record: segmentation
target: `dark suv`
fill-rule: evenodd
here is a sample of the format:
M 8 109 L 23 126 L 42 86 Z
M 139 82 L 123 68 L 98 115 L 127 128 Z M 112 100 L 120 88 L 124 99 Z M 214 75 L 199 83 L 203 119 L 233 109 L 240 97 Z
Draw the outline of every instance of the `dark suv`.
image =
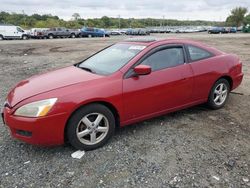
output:
M 105 30 L 96 28 L 84 27 L 81 29 L 81 36 L 84 37 L 109 37 L 109 35 Z
M 72 38 L 80 37 L 81 35 L 80 36 L 80 31 L 78 30 L 67 29 L 63 27 L 56 27 L 54 28 L 50 28 L 49 30 L 45 31 L 45 36 L 50 39 L 61 37 L 63 38 L 67 37 L 68 39 L 69 37 Z
M 208 30 L 209 35 L 210 34 L 217 34 L 228 33 L 230 32 L 223 27 L 214 27 Z

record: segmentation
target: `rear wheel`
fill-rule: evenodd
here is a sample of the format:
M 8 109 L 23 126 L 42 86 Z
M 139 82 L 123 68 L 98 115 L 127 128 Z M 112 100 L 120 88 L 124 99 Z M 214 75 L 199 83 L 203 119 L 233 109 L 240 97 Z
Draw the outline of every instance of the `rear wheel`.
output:
M 114 116 L 110 110 L 106 107 L 100 104 L 92 104 L 84 107 L 80 109 L 75 113 L 71 117 L 67 125 L 67 129 L 66 131 L 67 137 L 71 145 L 77 149 L 84 150 L 92 150 L 100 147 L 104 145 L 113 134 L 115 129 L 115 120 Z
M 3 40 L 4 39 L 2 35 L 0 35 L 0 40 Z
M 213 109 L 217 109 L 222 108 L 225 104 L 228 98 L 230 90 L 230 86 L 228 81 L 225 79 L 219 79 L 214 85 L 211 90 L 210 93 L 208 100 L 208 105 Z
M 53 39 L 55 37 L 51 34 L 49 35 L 48 36 L 49 39 Z
M 72 38 L 76 38 L 76 36 L 73 32 L 70 37 Z

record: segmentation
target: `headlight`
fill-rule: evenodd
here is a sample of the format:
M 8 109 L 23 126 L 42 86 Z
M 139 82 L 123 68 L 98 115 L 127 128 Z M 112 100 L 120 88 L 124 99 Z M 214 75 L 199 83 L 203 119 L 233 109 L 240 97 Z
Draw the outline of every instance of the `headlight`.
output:
M 23 106 L 22 106 L 15 111 L 14 115 L 18 116 L 31 117 L 41 117 L 46 115 L 53 106 L 57 100 L 57 98 L 51 98 L 53 99 L 48 99 L 35 102 L 30 103 Z

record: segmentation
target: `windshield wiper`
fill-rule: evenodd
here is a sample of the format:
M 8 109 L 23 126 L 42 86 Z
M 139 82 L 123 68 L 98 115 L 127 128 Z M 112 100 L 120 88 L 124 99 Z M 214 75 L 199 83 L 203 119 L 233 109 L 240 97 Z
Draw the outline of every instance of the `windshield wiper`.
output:
M 84 67 L 78 66 L 78 68 L 85 70 L 92 73 L 95 73 L 93 70 L 87 67 Z

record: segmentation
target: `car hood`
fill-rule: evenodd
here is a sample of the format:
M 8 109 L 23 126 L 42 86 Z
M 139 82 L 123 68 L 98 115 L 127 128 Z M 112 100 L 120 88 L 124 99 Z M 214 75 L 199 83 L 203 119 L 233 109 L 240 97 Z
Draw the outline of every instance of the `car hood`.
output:
M 8 96 L 8 102 L 11 107 L 13 107 L 18 103 L 24 100 L 33 96 L 53 90 L 71 85 L 96 79 L 103 77 L 104 76 L 94 74 L 78 68 L 74 66 L 69 66 L 71 67 L 68 67 L 53 71 L 43 74 L 31 77 L 18 83 L 10 92 Z

